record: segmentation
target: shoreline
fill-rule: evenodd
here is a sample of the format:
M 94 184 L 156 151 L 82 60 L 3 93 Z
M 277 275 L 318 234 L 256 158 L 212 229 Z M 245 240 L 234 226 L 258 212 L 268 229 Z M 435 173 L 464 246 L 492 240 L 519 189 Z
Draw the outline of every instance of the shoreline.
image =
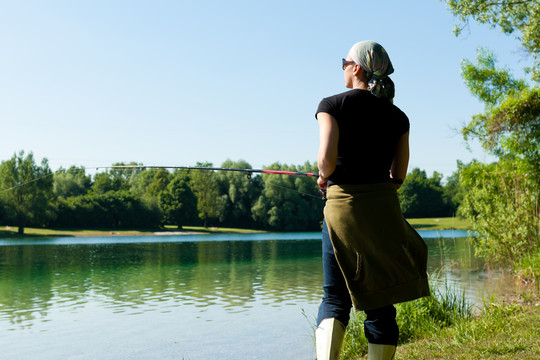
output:
M 228 234 L 243 233 L 263 233 L 267 231 L 258 230 L 210 227 L 210 228 L 185 226 L 181 231 L 175 228 L 166 229 L 131 229 L 60 229 L 38 228 L 25 228 L 24 234 L 18 235 L 18 227 L 0 226 L 0 238 L 29 238 L 52 237 L 105 237 L 116 236 L 120 237 L 125 236 L 167 236 L 190 235 Z
M 270 232 L 265 230 L 230 228 L 190 226 L 185 226 L 180 231 L 176 226 L 166 225 L 165 228 L 151 229 L 89 229 L 57 228 L 35 228 L 29 227 L 25 228 L 25 233 L 21 235 L 18 234 L 18 227 L 12 226 L 0 225 L 0 238 L 50 237 L 89 237 L 112 236 L 151 236 L 155 235 L 160 236 L 185 235 L 203 235 L 223 233 L 234 234 L 257 233 L 265 233 Z M 406 219 L 415 230 L 472 230 L 472 225 L 467 221 L 462 219 L 447 217 L 449 218 L 424 218 Z

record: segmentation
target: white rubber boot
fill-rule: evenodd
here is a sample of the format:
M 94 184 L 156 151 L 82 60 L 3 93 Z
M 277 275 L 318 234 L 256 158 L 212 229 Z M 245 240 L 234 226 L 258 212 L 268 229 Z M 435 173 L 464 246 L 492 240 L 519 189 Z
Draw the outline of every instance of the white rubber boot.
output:
M 386 345 L 374 344 L 368 343 L 368 360 L 389 360 L 393 359 L 396 351 L 396 346 L 390 345 Z
M 316 346 L 317 360 L 337 360 L 339 357 L 345 333 L 345 326 L 338 320 L 334 318 L 327 318 L 329 319 L 324 319 L 316 330 Z

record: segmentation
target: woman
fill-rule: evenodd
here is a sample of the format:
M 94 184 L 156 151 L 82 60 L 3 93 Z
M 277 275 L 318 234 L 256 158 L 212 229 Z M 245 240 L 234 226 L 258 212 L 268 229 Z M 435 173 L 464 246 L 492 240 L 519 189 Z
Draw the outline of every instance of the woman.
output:
M 320 128 L 320 145 L 318 159 L 319 174 L 318 186 L 327 192 L 327 202 L 324 210 L 323 245 L 324 297 L 319 309 L 316 342 L 318 360 L 338 358 L 351 307 L 358 311 L 365 311 L 367 316 L 364 326 L 365 334 L 368 340 L 368 359 L 393 359 L 399 335 L 394 304 L 430 295 L 426 273 L 427 247 L 421 238 L 403 218 L 396 191 L 403 182 L 407 171 L 409 156 L 409 122 L 407 116 L 393 104 L 394 86 L 388 75 L 394 71 L 387 53 L 381 45 L 372 41 L 363 41 L 354 45 L 342 63 L 346 87 L 352 90 L 321 100 L 316 115 Z

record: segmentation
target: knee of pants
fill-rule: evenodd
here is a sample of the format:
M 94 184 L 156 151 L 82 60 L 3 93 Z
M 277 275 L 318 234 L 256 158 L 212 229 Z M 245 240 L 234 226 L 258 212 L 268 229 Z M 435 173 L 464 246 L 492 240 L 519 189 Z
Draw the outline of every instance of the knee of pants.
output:
M 369 343 L 389 345 L 397 345 L 399 334 L 399 329 L 396 320 L 396 309 L 392 306 L 387 306 L 382 308 L 365 311 L 367 317 L 364 323 L 364 331 Z
M 334 304 L 327 302 L 324 299 L 319 308 L 317 320 L 317 327 L 324 319 L 333 318 L 339 320 L 346 328 L 349 322 L 350 314 L 350 307 L 342 306 L 342 304 Z

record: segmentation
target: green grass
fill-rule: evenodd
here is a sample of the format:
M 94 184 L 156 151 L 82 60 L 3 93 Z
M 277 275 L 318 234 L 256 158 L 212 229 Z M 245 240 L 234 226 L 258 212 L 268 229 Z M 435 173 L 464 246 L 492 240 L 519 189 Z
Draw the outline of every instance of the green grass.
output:
M 25 228 L 23 237 L 84 237 L 113 236 L 137 236 L 154 235 L 157 233 L 166 235 L 169 234 L 173 235 L 185 233 L 184 234 L 232 233 L 258 233 L 263 231 L 245 229 L 227 228 L 219 228 L 213 227 L 209 228 L 190 226 L 185 226 L 182 230 L 178 230 L 176 226 L 165 226 L 165 228 L 149 229 L 124 229 L 120 230 L 116 229 L 69 229 L 29 228 Z M 0 229 L 0 238 L 21 237 L 18 233 L 18 228 L 2 226 Z
M 444 217 L 442 218 L 415 218 L 407 219 L 411 226 L 417 230 L 448 230 L 452 229 L 459 230 L 472 230 L 472 223 L 465 219 L 461 219 L 456 217 Z
M 399 345 L 423 338 L 450 326 L 469 320 L 472 316 L 472 306 L 465 301 L 464 292 L 459 292 L 452 288 L 446 286 L 443 290 L 433 287 L 431 296 L 408 302 L 395 305 L 397 312 L 397 320 L 400 331 Z M 357 312 L 352 314 L 351 320 L 348 326 L 341 357 L 343 359 L 358 359 L 363 357 L 367 352 L 367 341 L 364 335 L 363 322 L 365 318 L 364 312 Z
M 533 285 L 524 289 L 524 293 L 510 302 L 494 301 L 484 302 L 484 306 L 479 314 L 473 315 L 470 306 L 466 304 L 463 294 L 447 288 L 443 291 L 436 290 L 434 296 L 396 305 L 398 313 L 397 319 L 400 330 L 400 338 L 395 360 L 430 359 L 452 360 L 461 359 L 467 360 L 480 359 L 540 359 L 540 336 L 538 336 L 538 324 L 540 324 L 540 299 Z M 341 359 L 356 360 L 365 358 L 367 347 L 362 325 L 364 318 L 363 312 L 354 314 L 348 328 L 342 352 Z
M 450 327 L 444 329 L 420 340 L 398 347 L 396 359 L 446 359 L 450 360 L 461 359 L 465 360 L 482 359 L 540 359 L 540 338 L 538 334 L 538 324 L 540 324 L 540 304 L 524 306 L 515 304 L 489 304 L 484 310 L 482 314 L 472 320 L 460 322 Z
M 210 227 L 210 228 L 191 226 L 184 226 L 182 230 L 186 231 L 204 232 L 209 233 L 263 233 L 268 231 L 260 230 L 247 229 L 233 228 L 228 228 Z M 166 226 L 167 229 L 172 229 L 172 231 L 177 231 L 176 227 L 170 226 Z
M 85 236 L 109 236 L 113 235 L 124 236 L 137 236 L 152 235 L 157 232 L 174 234 L 182 232 L 187 233 L 255 233 L 266 232 L 261 230 L 232 228 L 222 228 L 212 227 L 208 228 L 193 226 L 184 226 L 182 230 L 178 230 L 175 226 L 165 226 L 165 228 L 159 229 L 81 229 L 41 228 L 25 228 L 25 237 L 72 236 L 70 237 Z M 407 219 L 410 224 L 417 230 L 444 230 L 449 229 L 468 230 L 472 228 L 471 224 L 468 221 L 456 218 L 418 218 L 416 219 Z M 12 227 L 0 226 L 0 238 L 14 237 L 18 237 L 18 227 Z
M 540 293 L 540 249 L 536 249 L 533 253 L 527 254 L 514 264 L 514 271 L 520 281 L 524 284 L 529 284 L 535 287 L 536 293 Z

